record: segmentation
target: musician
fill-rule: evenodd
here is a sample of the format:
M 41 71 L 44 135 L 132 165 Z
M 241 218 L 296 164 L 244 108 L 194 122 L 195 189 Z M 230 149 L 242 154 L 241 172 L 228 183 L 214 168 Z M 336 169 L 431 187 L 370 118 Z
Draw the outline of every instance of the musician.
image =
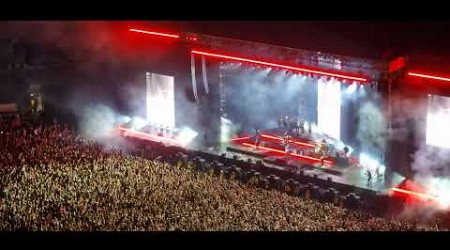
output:
M 259 129 L 255 127 L 255 148 L 258 149 L 259 149 L 260 141 L 260 131 Z
M 343 150 L 344 150 L 344 157 L 347 157 L 348 151 L 349 153 L 349 149 L 346 145 Z
M 371 184 L 372 180 L 372 174 L 369 169 L 368 171 L 367 169 L 366 174 L 368 177 L 368 184 Z
M 305 133 L 305 129 L 304 124 L 305 126 L 305 121 L 303 119 L 299 119 L 298 121 L 298 125 L 297 125 L 299 130 L 301 130 L 301 134 L 304 134 Z
M 290 144 L 289 139 L 290 141 L 289 134 L 288 132 L 285 132 L 283 143 L 285 146 L 285 155 L 287 156 L 290 150 Z
M 290 151 L 290 145 L 291 144 L 287 143 L 285 145 L 285 156 L 289 156 L 288 155 Z
M 278 119 L 278 127 L 279 129 L 283 128 L 283 116 L 280 116 Z
M 287 131 L 289 131 L 289 126 L 290 128 L 289 123 L 289 117 L 286 115 L 283 120 L 283 124 L 282 124 L 284 129 Z

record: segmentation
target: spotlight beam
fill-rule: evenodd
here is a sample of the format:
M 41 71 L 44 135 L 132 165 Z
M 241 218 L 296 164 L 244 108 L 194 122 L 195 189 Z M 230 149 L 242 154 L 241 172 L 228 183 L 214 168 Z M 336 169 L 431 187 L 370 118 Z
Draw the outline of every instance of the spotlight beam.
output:
M 196 50 L 192 50 L 191 53 L 201 55 L 218 58 L 244 62 L 253 63 L 266 66 L 280 68 L 304 73 L 308 73 L 334 77 L 338 78 L 363 82 L 367 82 L 368 80 L 367 78 L 352 76 L 335 73 L 325 71 L 315 70 L 299 67 L 297 67 L 286 65 L 256 60 L 241 57 L 231 56 L 226 55 L 207 52 Z

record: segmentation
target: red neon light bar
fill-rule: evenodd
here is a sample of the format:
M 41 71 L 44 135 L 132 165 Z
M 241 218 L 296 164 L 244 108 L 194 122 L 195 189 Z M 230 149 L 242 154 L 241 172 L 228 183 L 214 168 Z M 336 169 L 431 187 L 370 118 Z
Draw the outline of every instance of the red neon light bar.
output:
M 164 33 L 150 31 L 146 31 L 137 29 L 129 29 L 129 31 L 135 32 L 148 34 L 153 35 L 167 37 L 178 39 L 179 37 L 179 35 Z
M 284 151 L 276 149 L 260 146 L 257 147 L 268 151 L 269 151 L 287 155 L 294 156 L 301 158 L 307 159 L 315 161 L 322 162 L 322 160 L 317 158 L 303 155 L 301 155 L 293 153 L 287 153 Z M 242 143 L 242 145 L 251 147 L 256 148 L 256 146 L 252 144 L 246 143 Z M 331 164 L 334 163 L 328 160 L 324 160 L 323 162 L 329 164 Z
M 412 72 L 411 72 L 406 73 L 410 76 L 412 76 L 424 78 L 436 80 L 446 81 L 450 81 L 450 78 L 445 77 L 441 77 L 432 75 L 424 74 Z
M 177 141 L 169 138 L 157 136 L 142 132 L 136 131 L 129 129 L 121 127 L 118 127 L 118 130 L 124 132 L 128 133 L 130 136 L 139 138 L 153 141 L 158 142 L 169 142 L 176 145 L 180 145 L 181 144 Z
M 315 70 L 304 68 L 291 66 L 268 62 L 239 57 L 223 55 L 224 54 L 218 54 L 195 50 L 192 50 L 191 53 L 196 54 L 213 57 L 238 61 L 253 63 L 267 66 L 281 68 L 307 73 L 317 74 L 344 79 L 365 82 L 369 80 L 367 78 L 357 77 L 340 74 L 330 72 Z
M 289 142 L 291 142 L 295 144 L 304 146 L 311 147 L 315 148 L 316 146 L 312 144 L 299 142 L 297 141 L 289 140 Z M 281 140 L 283 140 L 283 138 L 279 137 L 272 136 L 264 134 L 260 135 L 263 137 L 274 139 Z
M 237 141 L 247 139 L 253 138 L 250 136 L 245 136 L 247 137 L 234 138 L 230 140 L 233 141 Z
M 427 194 L 424 194 L 407 190 L 402 189 L 393 187 L 395 188 L 391 188 L 391 190 L 397 192 L 406 194 L 410 195 L 415 196 L 426 199 L 437 200 L 437 197 L 432 196 Z
M 257 147 L 259 148 L 273 152 L 284 154 L 286 154 L 286 152 L 282 150 L 279 150 L 271 148 L 260 146 Z M 252 144 L 247 143 L 243 143 L 243 145 L 256 148 L 256 146 Z

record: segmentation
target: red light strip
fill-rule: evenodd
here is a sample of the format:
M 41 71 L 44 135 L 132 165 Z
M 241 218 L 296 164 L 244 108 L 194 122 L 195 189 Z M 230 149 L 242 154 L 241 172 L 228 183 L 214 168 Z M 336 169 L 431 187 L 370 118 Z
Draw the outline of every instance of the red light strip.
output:
M 262 146 L 258 146 L 258 148 L 259 148 L 270 151 L 279 153 L 284 154 L 286 154 L 286 152 L 284 151 L 271 148 L 264 147 Z M 256 146 L 252 144 L 246 143 L 242 143 L 243 145 L 256 148 Z
M 168 138 L 157 136 L 142 132 L 136 131 L 129 129 L 121 127 L 118 127 L 118 130 L 124 132 L 129 133 L 130 135 L 130 136 L 139 138 L 143 139 L 142 136 L 145 139 L 157 142 L 169 142 L 176 145 L 181 145 L 178 141 Z
M 446 81 L 450 81 L 450 78 L 434 76 L 432 75 L 423 74 L 412 72 L 408 72 L 407 74 L 411 76 L 419 77 L 424 78 L 436 80 Z
M 297 154 L 293 153 L 291 153 L 289 154 L 297 157 L 298 157 L 312 160 L 322 162 L 322 160 L 318 158 L 302 155 Z M 323 160 L 323 162 L 329 164 L 333 164 L 333 162 L 328 160 Z
M 129 29 L 129 31 L 141 33 L 153 35 L 167 37 L 174 38 L 178 39 L 179 37 L 179 35 L 164 33 L 150 31 L 146 31 L 137 29 Z
M 306 69 L 306 68 L 295 67 L 286 65 L 255 60 L 250 59 L 246 58 L 231 56 L 200 51 L 196 50 L 192 50 L 191 53 L 196 54 L 219 58 L 245 62 L 253 63 L 267 66 L 281 68 L 307 73 L 317 74 L 344 79 L 353 80 L 357 81 L 364 82 L 368 81 L 368 79 L 360 77 L 356 77 L 345 75 L 339 74 L 323 71 Z
M 297 141 L 289 140 L 289 142 L 291 142 L 295 144 L 309 147 L 315 148 L 316 146 L 312 144 L 299 142 Z M 274 139 L 280 140 L 282 141 L 283 139 L 284 138 L 272 136 L 264 134 L 260 135 L 263 137 Z
M 315 161 L 322 162 L 322 160 L 317 158 L 303 155 L 301 155 L 293 153 L 287 153 L 284 151 L 271 148 L 260 146 L 257 147 L 266 150 L 283 154 L 286 154 L 291 156 L 295 156 L 300 158 L 307 159 Z M 256 146 L 252 144 L 247 143 L 243 143 L 241 144 L 247 146 L 251 147 L 256 148 Z M 331 164 L 333 164 L 334 163 L 328 160 L 324 160 L 324 163 Z
M 235 138 L 231 139 L 231 141 L 237 141 L 247 139 L 253 138 L 250 136 L 245 137 Z
M 391 190 L 397 192 L 411 195 L 420 197 L 421 198 L 436 200 L 437 200 L 437 197 L 432 196 L 427 194 L 424 194 L 407 190 L 402 189 L 393 187 L 395 188 L 391 188 Z

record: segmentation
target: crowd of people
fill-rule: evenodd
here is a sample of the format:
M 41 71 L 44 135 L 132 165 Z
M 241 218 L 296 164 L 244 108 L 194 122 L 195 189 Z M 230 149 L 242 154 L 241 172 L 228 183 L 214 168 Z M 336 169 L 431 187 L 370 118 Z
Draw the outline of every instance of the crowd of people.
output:
M 0 136 L 0 230 L 44 230 L 83 231 L 100 230 L 105 231 L 128 230 L 138 231 L 183 230 L 301 230 L 309 231 L 328 230 L 346 231 L 363 230 L 425 230 L 430 228 L 420 226 L 416 223 L 374 217 L 324 203 L 293 197 L 277 191 L 258 189 L 236 181 L 218 177 L 206 172 L 197 172 L 192 167 L 179 164 L 172 165 L 125 153 L 79 137 L 69 127 L 56 124 L 9 127 Z

